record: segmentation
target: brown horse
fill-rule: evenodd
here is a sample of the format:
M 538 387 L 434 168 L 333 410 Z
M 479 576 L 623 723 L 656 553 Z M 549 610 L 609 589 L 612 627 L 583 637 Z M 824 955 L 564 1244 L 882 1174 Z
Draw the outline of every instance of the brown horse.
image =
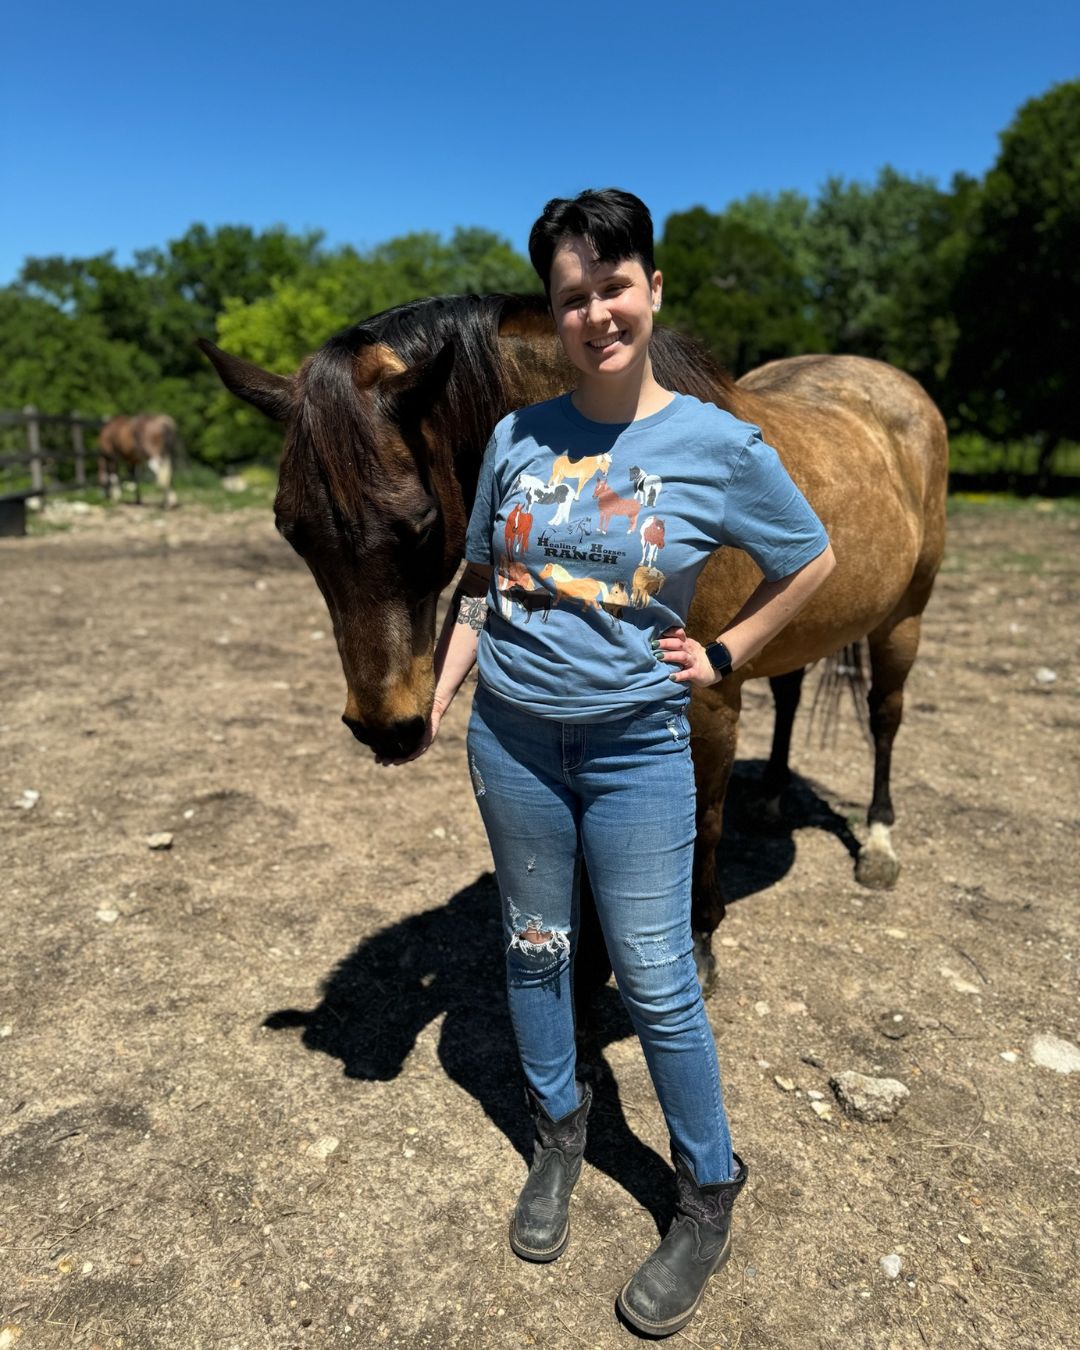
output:
M 556 395 L 573 382 L 543 301 L 501 296 L 423 300 L 385 312 L 330 339 L 291 376 L 277 376 L 201 342 L 228 389 L 286 426 L 276 510 L 278 528 L 308 562 L 332 616 L 348 689 L 344 719 L 357 738 L 385 757 L 401 756 L 417 746 L 432 704 L 435 601 L 458 567 L 482 449 L 495 422 L 515 407 Z M 660 384 L 713 402 L 761 428 L 829 531 L 838 565 L 804 610 L 754 660 L 717 686 L 694 692 L 691 715 L 699 817 L 692 917 L 706 971 L 710 937 L 724 912 L 715 869 L 724 798 L 733 762 L 742 686 L 747 678 L 770 677 L 777 699 L 777 724 L 767 780 L 778 792 L 786 778 L 791 724 L 803 667 L 866 637 L 870 661 L 869 718 L 876 756 L 868 835 L 855 874 L 867 885 L 891 886 L 899 867 L 889 838 L 894 816 L 889 789 L 890 756 L 901 718 L 904 684 L 916 655 L 921 621 L 944 547 L 947 440 L 942 416 L 917 382 L 892 367 L 858 357 L 808 356 L 773 362 L 733 383 L 697 345 L 670 329 L 655 330 L 650 353 Z M 762 576 L 747 554 L 724 548 L 711 558 L 699 580 L 687 627 L 693 636 L 710 642 L 736 612 Z
M 136 416 L 117 415 L 108 420 L 99 433 L 98 477 L 100 486 L 114 501 L 120 498 L 120 467 L 126 466 L 134 485 L 137 504 L 142 504 L 138 471 L 145 464 L 153 474 L 157 485 L 163 492 L 163 505 L 168 508 L 176 505 L 176 497 L 171 485 L 176 429 L 175 421 L 166 414 L 141 414 Z

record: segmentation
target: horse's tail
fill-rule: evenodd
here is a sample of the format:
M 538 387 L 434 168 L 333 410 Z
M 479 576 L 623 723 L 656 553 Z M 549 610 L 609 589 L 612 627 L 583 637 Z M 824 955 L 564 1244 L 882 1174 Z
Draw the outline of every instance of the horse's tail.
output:
M 865 666 L 866 660 L 866 645 L 864 640 L 858 640 L 833 653 L 825 659 L 812 703 L 807 733 L 809 738 L 816 721 L 820 727 L 820 745 L 835 744 L 839 722 L 840 707 L 846 692 L 851 698 L 858 722 L 866 738 L 871 741 L 868 718 L 868 689 Z

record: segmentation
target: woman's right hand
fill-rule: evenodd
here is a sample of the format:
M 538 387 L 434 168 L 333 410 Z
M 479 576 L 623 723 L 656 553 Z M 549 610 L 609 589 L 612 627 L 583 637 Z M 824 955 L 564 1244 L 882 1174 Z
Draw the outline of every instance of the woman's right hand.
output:
M 376 763 L 382 766 L 397 766 L 411 762 L 422 756 L 430 747 L 436 738 L 445 709 L 436 702 L 433 707 L 426 724 L 424 733 L 417 747 L 410 755 L 397 758 L 392 758 L 376 756 Z

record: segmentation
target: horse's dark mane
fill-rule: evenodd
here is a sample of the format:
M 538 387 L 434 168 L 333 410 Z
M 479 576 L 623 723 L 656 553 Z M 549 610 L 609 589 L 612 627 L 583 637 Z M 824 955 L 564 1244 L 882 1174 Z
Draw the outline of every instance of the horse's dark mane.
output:
M 704 347 L 695 340 L 675 329 L 665 326 L 656 326 L 653 332 L 650 348 L 654 376 L 661 386 L 694 396 L 704 402 L 712 402 L 729 411 L 735 412 L 736 387 L 731 378 Z
M 500 325 L 508 319 L 539 332 L 550 319 L 545 297 L 496 294 L 446 296 L 417 300 L 388 309 L 334 335 L 309 360 L 304 369 L 304 393 L 299 430 L 329 488 L 331 500 L 350 508 L 378 489 L 387 475 L 379 455 L 381 440 L 372 410 L 357 395 L 355 376 L 357 359 L 364 349 L 380 343 L 391 349 L 408 368 L 434 358 L 448 342 L 453 344 L 454 359 L 447 383 L 428 415 L 441 444 L 452 448 L 468 498 L 481 453 L 494 426 L 513 407 L 498 341 Z M 651 348 L 654 372 L 661 385 L 730 408 L 735 386 L 704 349 L 672 328 L 655 328 Z M 370 456 L 363 464 L 357 463 L 356 446 L 367 446 Z
M 370 343 L 382 343 L 390 347 L 408 367 L 435 355 L 450 341 L 454 345 L 454 362 L 448 382 L 434 415 L 446 431 L 451 431 L 458 446 L 480 455 L 496 422 L 509 410 L 497 339 L 500 322 L 508 313 L 544 315 L 548 311 L 543 297 L 495 293 L 444 296 L 414 301 L 377 314 L 339 335 L 339 339 L 355 344 L 355 349 Z

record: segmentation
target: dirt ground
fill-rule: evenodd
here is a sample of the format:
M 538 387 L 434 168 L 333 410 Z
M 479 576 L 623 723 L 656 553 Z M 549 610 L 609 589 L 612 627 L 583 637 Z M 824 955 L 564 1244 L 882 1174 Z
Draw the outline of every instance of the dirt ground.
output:
M 505 1231 L 528 1139 L 501 985 L 501 955 L 490 860 L 463 759 L 468 697 L 459 699 L 433 752 L 406 769 L 379 769 L 339 723 L 344 687 L 327 617 L 313 583 L 262 512 L 128 509 L 69 516 L 70 530 L 0 543 L 0 1350 L 46 1347 L 619 1347 L 637 1339 L 614 1318 L 613 1298 L 671 1213 L 666 1138 L 639 1050 L 611 986 L 599 1009 L 604 1047 L 586 1167 L 573 1201 L 571 1249 L 555 1267 L 526 1266 L 509 1252 Z M 949 556 L 928 614 L 894 766 L 901 878 L 893 893 L 864 891 L 852 880 L 851 835 L 862 836 L 871 758 L 853 715 L 826 751 L 797 724 L 788 832 L 755 836 L 734 808 L 722 858 L 731 907 L 717 938 L 720 986 L 710 1001 L 734 1135 L 751 1177 L 736 1211 L 734 1257 L 677 1343 L 700 1347 L 1060 1347 L 1077 1344 L 1077 1112 L 1080 1078 L 1033 1064 L 1027 1047 L 1037 1033 L 1080 1041 L 1076 983 L 1080 514 L 1065 508 L 967 506 L 952 515 Z M 830 1074 L 847 1069 L 899 1078 L 912 1095 L 894 1122 L 867 1126 L 828 1111 Z M 764 685 L 748 693 L 736 788 L 745 798 L 766 750 L 772 722 Z M 151 850 L 148 835 L 171 832 L 171 849 Z M 898 1255 L 896 1279 L 879 1262 Z

